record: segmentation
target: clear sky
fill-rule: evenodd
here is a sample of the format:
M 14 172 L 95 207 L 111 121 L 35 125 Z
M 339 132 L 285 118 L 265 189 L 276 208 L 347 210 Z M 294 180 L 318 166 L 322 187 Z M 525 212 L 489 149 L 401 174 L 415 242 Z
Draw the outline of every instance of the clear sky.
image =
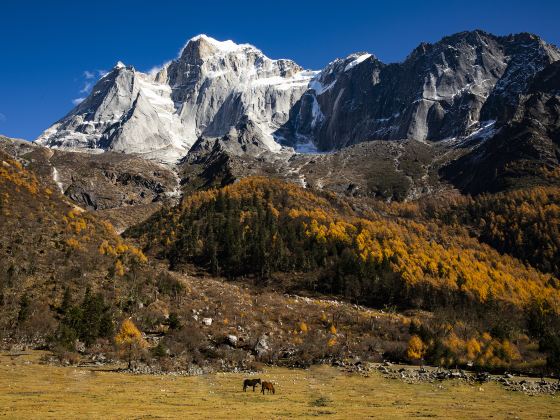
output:
M 199 0 L 195 1 L 141 0 L 132 1 L 106 0 L 74 1 L 52 0 L 48 1 L 0 0 L 0 134 L 33 140 L 43 130 L 70 111 L 75 99 L 87 95 L 90 84 L 105 70 L 110 69 L 118 59 L 142 71 L 174 58 L 188 39 L 202 32 L 220 40 L 231 39 L 239 43 L 252 43 L 272 58 L 290 58 L 306 68 L 319 69 L 334 59 L 358 51 L 369 51 L 385 62 L 401 61 L 421 41 L 434 42 L 444 36 L 464 30 L 481 29 L 500 35 L 519 32 L 533 32 L 543 37 L 547 42 L 560 45 L 560 1 L 556 0 L 467 0 L 359 1 L 349 0 L 331 1 L 279 0 L 243 1 Z

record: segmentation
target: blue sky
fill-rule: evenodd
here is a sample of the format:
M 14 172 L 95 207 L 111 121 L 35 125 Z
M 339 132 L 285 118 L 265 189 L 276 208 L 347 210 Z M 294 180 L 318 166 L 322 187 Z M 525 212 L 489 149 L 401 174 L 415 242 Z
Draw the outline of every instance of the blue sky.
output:
M 87 88 L 98 76 L 101 71 L 109 69 L 119 60 L 145 71 L 174 57 L 188 39 L 202 32 L 221 40 L 230 39 L 255 45 L 271 58 L 291 58 L 306 68 L 319 69 L 332 60 L 356 51 L 369 51 L 385 62 L 401 61 L 421 41 L 435 42 L 445 35 L 478 28 L 501 35 L 523 31 L 536 33 L 552 44 L 560 45 L 560 0 L 507 1 L 498 0 L 396 1 L 271 1 L 168 1 L 164 0 L 108 1 L 42 1 L 4 0 L 0 9 L 0 134 L 32 140 L 44 129 L 71 110 L 73 100 L 87 94 Z

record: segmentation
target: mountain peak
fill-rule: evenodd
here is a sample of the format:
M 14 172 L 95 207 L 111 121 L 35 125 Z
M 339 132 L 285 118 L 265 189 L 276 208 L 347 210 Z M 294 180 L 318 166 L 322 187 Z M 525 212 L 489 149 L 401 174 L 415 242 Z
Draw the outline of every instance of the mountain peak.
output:
M 200 34 L 190 39 L 189 39 L 180 52 L 180 58 L 187 52 L 195 50 L 199 52 L 219 53 L 226 54 L 231 53 L 245 49 L 259 50 L 251 44 L 238 44 L 231 40 L 220 41 L 205 34 Z

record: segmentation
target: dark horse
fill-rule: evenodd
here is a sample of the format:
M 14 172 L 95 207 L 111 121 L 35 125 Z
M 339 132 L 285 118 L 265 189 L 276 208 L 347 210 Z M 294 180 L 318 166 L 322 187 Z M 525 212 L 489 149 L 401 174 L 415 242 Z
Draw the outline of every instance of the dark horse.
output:
M 261 379 L 245 379 L 243 383 L 243 390 L 245 393 L 247 388 L 252 386 L 253 388 L 253 392 L 255 392 L 255 389 L 258 384 L 261 384 Z
M 271 382 L 263 381 L 261 385 L 261 390 L 263 395 L 265 394 L 265 390 L 267 390 L 272 393 L 275 394 L 275 390 L 274 386 Z

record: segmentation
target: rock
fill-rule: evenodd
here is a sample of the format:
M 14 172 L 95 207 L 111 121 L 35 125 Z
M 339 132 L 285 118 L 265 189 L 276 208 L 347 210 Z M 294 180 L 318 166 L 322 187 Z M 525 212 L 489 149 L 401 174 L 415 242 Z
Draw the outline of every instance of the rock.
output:
M 421 43 L 402 63 L 386 65 L 370 54 L 360 53 L 333 61 L 313 79 L 308 90 L 294 108 L 294 116 L 288 123 L 295 139 L 310 138 L 319 150 L 334 150 L 369 139 L 413 139 L 423 141 L 467 136 L 480 127 L 482 121 L 496 120 L 513 114 L 514 107 L 533 76 L 549 64 L 560 58 L 559 51 L 536 36 L 527 34 L 500 37 L 481 31 L 470 31 L 448 36 L 433 44 Z
M 74 344 L 74 349 L 78 352 L 82 353 L 85 352 L 86 348 L 85 343 L 82 342 L 78 340 L 76 340 Z
M 227 335 L 226 339 L 228 344 L 234 347 L 236 347 L 236 346 L 238 342 L 238 337 L 234 335 L 230 334 L 231 335 Z
M 211 318 L 203 318 L 202 321 L 203 324 L 207 326 L 208 326 L 212 325 L 213 319 Z
M 220 42 L 204 35 L 191 38 L 178 57 L 152 74 L 145 74 L 120 62 L 96 83 L 90 95 L 66 116 L 47 129 L 36 142 L 52 147 L 106 150 L 142 154 L 171 161 L 183 156 L 199 137 L 220 137 L 225 135 L 245 117 L 254 122 L 265 135 L 268 150 L 280 150 L 271 133 L 284 143 L 305 150 L 335 150 L 370 139 L 396 140 L 411 139 L 422 141 L 466 137 L 482 127 L 485 121 L 506 119 L 512 116 L 520 98 L 536 73 L 560 58 L 558 49 L 534 35 L 524 33 L 508 36 L 497 36 L 477 30 L 448 36 L 433 44 L 421 43 L 402 63 L 384 64 L 370 53 L 360 52 L 333 61 L 320 72 L 305 71 L 291 60 L 271 60 L 255 47 L 230 41 Z
M 490 378 L 490 377 L 489 373 L 485 372 L 478 372 L 475 377 L 475 380 L 478 382 L 482 382 L 480 383 L 487 382 Z
M 378 370 L 385 374 L 388 374 L 390 371 L 389 370 L 386 366 L 382 365 L 380 366 L 379 366 Z
M 440 371 L 442 372 L 437 372 L 436 377 L 439 380 L 444 380 L 449 378 L 450 377 L 450 373 L 446 371 Z
M 259 338 L 254 348 L 254 351 L 258 354 L 256 355 L 261 356 L 265 354 L 270 350 L 268 342 L 267 336 L 263 334 Z

